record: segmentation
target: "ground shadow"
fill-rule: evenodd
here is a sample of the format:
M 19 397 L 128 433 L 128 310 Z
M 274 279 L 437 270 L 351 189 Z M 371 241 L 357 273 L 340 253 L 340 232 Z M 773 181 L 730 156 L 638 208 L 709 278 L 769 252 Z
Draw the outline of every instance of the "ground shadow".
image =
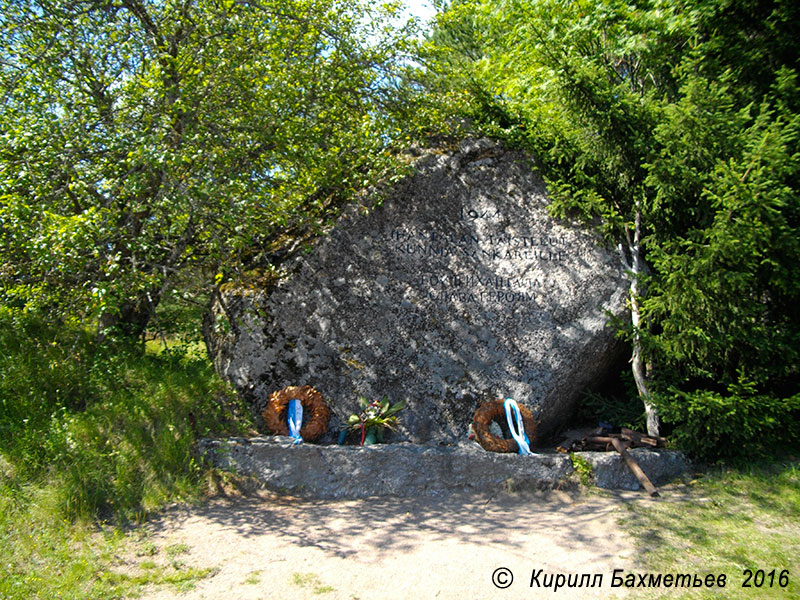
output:
M 595 557 L 598 561 L 613 559 L 620 549 L 604 543 L 608 532 L 597 528 L 596 520 L 617 514 L 620 504 L 638 496 L 631 494 L 597 494 L 587 497 L 577 493 L 554 492 L 496 493 L 450 493 L 446 495 L 410 498 L 380 497 L 355 500 L 310 500 L 264 492 L 239 498 L 218 498 L 201 507 L 176 507 L 148 522 L 148 528 L 156 533 L 179 527 L 188 518 L 206 519 L 234 532 L 244 539 L 267 535 L 277 536 L 294 545 L 317 548 L 332 557 L 345 558 L 366 552 L 378 558 L 414 549 L 417 545 L 449 540 L 507 549 L 523 542 L 530 544 L 532 537 L 546 538 L 560 544 L 587 545 L 598 548 Z

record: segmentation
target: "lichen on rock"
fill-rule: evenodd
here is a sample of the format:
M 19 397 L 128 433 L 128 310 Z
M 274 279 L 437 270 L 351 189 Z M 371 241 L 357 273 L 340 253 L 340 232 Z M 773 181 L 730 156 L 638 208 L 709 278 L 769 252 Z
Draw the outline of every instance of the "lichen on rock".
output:
M 608 319 L 624 315 L 627 284 L 616 255 L 602 247 L 595 235 L 574 223 L 561 222 L 549 216 L 547 191 L 528 156 L 486 139 L 465 141 L 454 151 L 422 153 L 414 171 L 385 193 L 381 204 L 366 211 L 352 205 L 328 234 L 317 241 L 311 253 L 299 253 L 282 267 L 288 275 L 263 287 L 231 284 L 221 289 L 206 319 L 206 339 L 215 366 L 252 404 L 255 412 L 261 413 L 271 392 L 289 385 L 310 385 L 321 391 L 332 410 L 331 429 L 335 431 L 356 408 L 359 396 L 407 402 L 396 438 L 418 442 L 451 443 L 463 436 L 479 403 L 510 396 L 533 411 L 543 437 L 570 418 L 580 393 L 603 376 L 618 357 L 618 345 Z

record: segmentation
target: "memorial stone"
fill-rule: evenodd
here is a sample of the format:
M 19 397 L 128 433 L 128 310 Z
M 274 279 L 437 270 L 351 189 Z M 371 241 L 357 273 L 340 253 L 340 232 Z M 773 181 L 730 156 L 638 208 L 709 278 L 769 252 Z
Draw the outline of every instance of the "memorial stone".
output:
M 287 276 L 262 284 L 242 281 L 225 284 L 206 318 L 205 329 L 210 354 L 218 371 L 242 393 L 260 414 L 271 392 L 289 385 L 311 385 L 320 391 L 332 409 L 331 429 L 337 430 L 358 407 L 359 396 L 406 402 L 395 439 L 424 443 L 451 443 L 463 438 L 479 403 L 508 396 L 529 407 L 540 422 L 540 438 L 552 433 L 571 417 L 582 391 L 600 381 L 619 357 L 619 346 L 609 322 L 612 317 L 624 317 L 628 283 L 617 256 L 601 246 L 595 235 L 574 223 L 559 221 L 549 216 L 547 191 L 529 157 L 486 139 L 465 141 L 454 151 L 425 151 L 415 164 L 415 171 L 393 187 L 376 207 L 372 197 L 350 207 L 326 236 L 320 238 L 309 253 L 301 253 L 282 266 Z

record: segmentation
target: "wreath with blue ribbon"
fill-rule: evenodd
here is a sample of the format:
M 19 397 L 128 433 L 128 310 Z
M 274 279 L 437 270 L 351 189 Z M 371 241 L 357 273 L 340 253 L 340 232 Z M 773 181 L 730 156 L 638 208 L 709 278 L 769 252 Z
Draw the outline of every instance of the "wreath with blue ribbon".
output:
M 294 414 L 290 415 L 289 407 L 291 399 L 299 401 L 302 407 L 301 413 L 308 418 L 301 418 L 304 422 L 297 433 L 296 429 L 298 424 L 293 422 L 293 433 L 298 434 L 305 441 L 313 441 L 321 437 L 326 431 L 331 412 L 320 393 L 311 386 L 289 386 L 271 394 L 267 406 L 263 413 L 265 428 L 275 435 L 290 436 L 289 421 Z
M 508 418 L 506 403 L 502 400 L 496 400 L 481 404 L 473 415 L 473 429 L 477 441 L 487 451 L 502 453 L 526 453 L 527 448 L 521 448 L 516 439 L 504 439 L 491 433 L 490 428 L 492 421 L 505 424 Z M 524 429 L 523 435 L 529 445 L 536 445 L 536 436 L 537 424 L 530 410 L 523 406 L 517 406 L 522 420 L 522 428 L 517 424 L 517 430 Z M 514 423 L 510 423 L 508 427 L 511 431 L 513 437 Z M 515 417 L 518 411 L 513 410 Z

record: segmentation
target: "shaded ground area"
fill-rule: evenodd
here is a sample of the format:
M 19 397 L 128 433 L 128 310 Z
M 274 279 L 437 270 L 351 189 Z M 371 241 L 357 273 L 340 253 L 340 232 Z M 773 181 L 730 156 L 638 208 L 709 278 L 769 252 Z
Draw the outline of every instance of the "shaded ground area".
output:
M 446 599 L 482 598 L 527 599 L 552 595 L 553 589 L 530 588 L 532 571 L 542 569 L 541 582 L 546 574 L 603 573 L 603 588 L 559 589 L 557 598 L 613 598 L 610 582 L 612 570 L 633 568 L 634 542 L 616 522 L 625 514 L 624 501 L 650 502 L 643 494 L 632 492 L 584 496 L 556 491 L 545 493 L 467 495 L 415 498 L 375 498 L 341 501 L 301 500 L 265 492 L 242 498 L 218 498 L 201 507 L 174 507 L 146 525 L 150 547 L 184 549 L 181 560 L 186 567 L 212 568 L 212 573 L 187 592 L 168 588 L 146 590 L 145 600 L 163 600 L 175 598 L 236 600 L 274 598 L 291 599 L 315 598 L 344 600 L 427 598 Z M 492 574 L 502 567 L 513 573 L 514 581 L 506 590 L 493 586 Z M 501 583 L 509 581 L 507 573 L 499 575 Z

